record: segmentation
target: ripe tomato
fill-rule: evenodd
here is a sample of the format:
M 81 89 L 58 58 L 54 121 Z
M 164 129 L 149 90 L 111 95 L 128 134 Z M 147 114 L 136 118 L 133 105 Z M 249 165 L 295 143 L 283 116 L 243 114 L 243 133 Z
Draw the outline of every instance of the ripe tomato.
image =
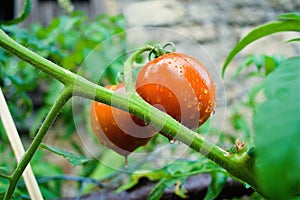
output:
M 204 66 L 204 65 L 194 58 L 180 53 L 173 52 L 161 56 L 149 62 L 143 67 L 138 75 L 136 83 L 136 91 L 144 100 L 169 114 L 175 119 L 191 129 L 195 129 L 206 121 L 214 110 L 216 101 L 216 92 L 214 83 L 212 78 L 208 71 Z
M 121 110 L 99 102 L 93 100 L 91 107 L 90 113 L 91 125 L 93 131 L 101 142 L 104 145 L 109 148 L 126 157 L 137 148 L 146 144 L 152 137 L 156 131 L 152 127 L 143 125 L 139 125 L 134 121 L 139 121 L 136 119 L 134 120 L 132 115 L 127 112 Z M 116 85 L 113 85 L 105 87 L 119 93 L 125 94 L 125 88 L 124 84 L 120 84 Z

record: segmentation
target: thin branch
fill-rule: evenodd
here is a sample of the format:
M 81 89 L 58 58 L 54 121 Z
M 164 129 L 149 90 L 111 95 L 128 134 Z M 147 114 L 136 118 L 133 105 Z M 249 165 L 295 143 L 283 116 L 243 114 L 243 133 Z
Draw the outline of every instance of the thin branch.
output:
M 51 109 L 48 114 L 46 118 L 38 132 L 31 144 L 22 158 L 18 164 L 16 169 L 12 175 L 11 174 L 11 178 L 9 186 L 4 197 L 4 199 L 11 199 L 12 196 L 16 186 L 22 174 L 31 160 L 48 130 L 65 104 L 72 96 L 72 88 L 65 88 L 62 93 L 56 101 Z
M 135 89 L 133 81 L 132 72 L 133 68 L 133 64 L 140 55 L 145 52 L 148 51 L 153 50 L 151 49 L 155 48 L 149 45 L 144 46 L 146 47 L 141 48 L 136 51 L 125 61 L 124 66 L 124 80 L 127 93 L 128 92 L 135 92 Z
M 23 145 L 18 133 L 12 117 L 7 104 L 6 102 L 3 94 L 1 88 L 0 89 L 0 103 L 1 107 L 0 114 L 3 125 L 16 158 L 18 162 L 20 161 L 25 152 Z M 34 174 L 30 165 L 28 165 L 23 174 L 24 179 L 28 192 L 32 200 L 38 200 L 43 199 L 41 192 L 39 188 L 36 180 Z M 9 180 L 12 181 L 12 177 L 9 177 Z

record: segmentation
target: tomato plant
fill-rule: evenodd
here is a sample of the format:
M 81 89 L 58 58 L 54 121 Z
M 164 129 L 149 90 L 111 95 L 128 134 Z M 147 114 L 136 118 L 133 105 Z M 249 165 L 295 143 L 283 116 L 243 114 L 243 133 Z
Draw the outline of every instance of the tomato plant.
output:
M 120 189 L 129 189 L 138 183 L 140 179 L 145 177 L 159 182 L 150 191 L 151 199 L 159 199 L 162 195 L 164 190 L 175 185 L 174 192 L 179 196 L 185 198 L 185 193 L 182 184 L 190 174 L 205 173 L 210 173 L 211 182 L 206 199 L 217 197 L 225 183 L 227 176 L 231 176 L 252 188 L 263 197 L 271 199 L 293 199 L 300 195 L 299 186 L 300 180 L 299 173 L 300 163 L 298 158 L 300 154 L 299 141 L 300 107 L 299 84 L 299 56 L 272 62 L 271 58 L 266 56 L 264 62 L 257 62 L 259 70 L 265 70 L 265 79 L 255 90 L 253 97 L 258 91 L 262 91 L 265 98 L 257 105 L 253 105 L 253 98 L 249 100 L 249 104 L 254 108 L 253 123 L 253 130 L 248 128 L 240 115 L 236 128 L 244 129 L 248 133 L 253 132 L 254 138 L 252 143 L 242 142 L 237 141 L 232 151 L 223 149 L 221 145 L 212 143 L 200 134 L 192 130 L 197 126 L 205 121 L 215 106 L 215 96 L 214 85 L 202 65 L 191 57 L 176 53 L 161 55 L 149 62 L 141 72 L 134 86 L 131 72 L 133 62 L 145 51 L 153 52 L 157 48 L 149 45 L 134 52 L 124 63 L 124 85 L 113 86 L 105 88 L 46 59 L 12 39 L 2 30 L 9 30 L 1 27 L 0 34 L 0 46 L 31 65 L 57 80 L 63 85 L 62 90 L 57 98 L 28 148 L 9 176 L 7 170 L 1 168 L 0 179 L 7 187 L 0 194 L 5 199 L 11 199 L 26 168 L 40 147 L 65 157 L 74 165 L 83 164 L 90 160 L 73 154 L 41 143 L 49 129 L 62 109 L 73 96 L 79 96 L 93 101 L 91 112 L 92 125 L 94 130 L 104 144 L 121 154 L 126 156 L 138 147 L 146 144 L 153 134 L 152 129 L 148 129 L 143 139 L 136 139 L 135 127 L 131 132 L 130 122 L 134 125 L 141 122 L 134 117 L 146 122 L 141 126 L 147 130 L 149 123 L 163 133 L 167 133 L 169 137 L 173 137 L 194 150 L 199 157 L 194 161 L 178 161 L 169 166 L 153 172 L 130 175 L 130 182 Z M 278 21 L 269 23 L 256 28 L 246 35 L 230 52 L 223 67 L 223 74 L 231 61 L 236 55 L 249 44 L 261 38 L 274 33 L 286 31 L 295 31 L 300 32 L 300 18 L 298 14 L 289 13 L 280 16 Z M 106 177 L 105 181 L 99 182 L 89 179 L 90 183 L 103 187 L 105 182 L 110 179 Z M 299 42 L 300 38 L 294 38 L 288 42 Z M 65 46 L 73 45 L 72 41 L 66 41 Z M 1 108 L 1 119 L 7 119 L 7 115 L 3 115 Z M 120 141 L 121 137 L 130 142 L 130 146 L 124 141 Z M 123 148 L 126 152 L 117 150 L 116 146 Z M 194 71 L 195 66 L 201 69 L 198 73 Z M 166 75 L 160 78 L 155 72 Z M 173 96 L 172 101 L 168 101 L 169 95 Z M 74 179 L 84 185 L 88 182 L 81 183 L 78 178 Z M 46 53 L 46 58 L 54 59 Z M 193 112 L 188 111 L 191 104 Z M 99 129 L 103 129 L 103 134 L 99 133 Z M 109 142 L 102 138 L 109 137 Z M 172 84 L 183 89 L 174 88 Z M 12 76 L 8 76 L 11 80 L 15 80 Z M 177 106 L 175 111 L 171 105 Z M 73 62 L 72 58 L 66 62 Z M 203 154 L 200 159 L 198 153 Z M 196 120 L 191 122 L 191 117 Z M 89 166 L 94 168 L 94 163 Z

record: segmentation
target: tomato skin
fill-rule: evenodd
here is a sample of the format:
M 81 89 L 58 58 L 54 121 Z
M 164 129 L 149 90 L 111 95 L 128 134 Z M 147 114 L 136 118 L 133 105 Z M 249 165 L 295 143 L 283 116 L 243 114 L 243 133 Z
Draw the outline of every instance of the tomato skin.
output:
M 191 129 L 195 129 L 206 121 L 214 110 L 216 101 L 216 92 L 213 80 L 209 73 L 202 63 L 190 56 L 184 54 L 172 52 L 161 56 L 147 63 L 141 70 L 137 78 L 136 85 L 136 91 L 143 99 L 152 105 L 157 107 L 170 115 L 179 122 Z
M 156 131 L 152 127 L 143 125 L 141 126 L 136 123 L 132 115 L 127 112 L 121 110 L 99 102 L 93 100 L 90 111 L 91 126 L 93 131 L 102 144 L 111 149 L 122 155 L 127 156 L 137 148 L 147 144 L 149 140 L 153 137 Z M 116 92 L 123 94 L 125 94 L 125 88 L 124 84 L 120 84 L 116 85 L 112 85 L 105 87 Z

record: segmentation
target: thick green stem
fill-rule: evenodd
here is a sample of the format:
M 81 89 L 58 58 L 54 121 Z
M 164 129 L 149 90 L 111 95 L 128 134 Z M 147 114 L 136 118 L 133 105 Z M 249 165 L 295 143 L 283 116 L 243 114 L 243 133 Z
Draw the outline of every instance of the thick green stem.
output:
M 72 96 L 72 88 L 68 87 L 66 87 L 62 93 L 56 101 L 51 109 L 48 114 L 46 118 L 38 132 L 31 144 L 18 164 L 16 169 L 12 175 L 11 176 L 10 183 L 8 188 L 4 197 L 4 199 L 11 199 L 16 186 L 22 174 L 34 155 L 41 143 L 45 135 L 57 116 L 60 112 L 63 107 L 66 103 Z
M 22 59 L 30 63 L 35 67 L 43 71 L 67 86 L 67 89 L 54 106 L 48 116 L 49 116 L 43 124 L 43 131 L 40 130 L 34 141 L 34 146 L 29 148 L 27 153 L 12 176 L 12 180 L 7 193 L 6 197 L 11 197 L 16 184 L 25 168 L 29 162 L 40 143 L 44 135 L 59 112 L 64 103 L 73 95 L 79 96 L 97 101 L 128 111 L 132 114 L 150 123 L 155 127 L 160 127 L 162 131 L 166 133 L 204 155 L 218 164 L 238 179 L 245 181 L 255 189 L 261 192 L 256 181 L 256 177 L 253 165 L 255 160 L 247 154 L 237 155 L 231 155 L 216 145 L 206 140 L 198 134 L 190 130 L 165 113 L 155 108 L 143 100 L 134 92 L 129 93 L 129 95 L 120 95 L 97 85 L 69 71 L 64 69 L 53 63 L 43 58 L 9 38 L 1 29 L 0 32 L 0 46 L 1 46 Z M 126 78 L 129 91 L 133 89 L 133 84 L 130 79 Z M 145 47 L 140 50 L 140 52 L 135 54 L 132 58 L 139 55 L 151 47 Z M 125 69 L 126 73 L 124 77 L 128 76 L 130 78 L 131 69 Z M 131 68 L 129 65 L 131 61 L 126 64 Z M 71 87 L 73 94 L 70 94 Z
M 50 75 L 65 85 L 69 85 L 73 84 L 77 76 L 69 71 L 42 57 L 18 43 L 5 34 L 5 33 L 1 28 L 0 30 L 0 46 L 7 50 L 11 53 L 19 57 L 23 60 L 31 64 L 36 68 L 41 70 Z

